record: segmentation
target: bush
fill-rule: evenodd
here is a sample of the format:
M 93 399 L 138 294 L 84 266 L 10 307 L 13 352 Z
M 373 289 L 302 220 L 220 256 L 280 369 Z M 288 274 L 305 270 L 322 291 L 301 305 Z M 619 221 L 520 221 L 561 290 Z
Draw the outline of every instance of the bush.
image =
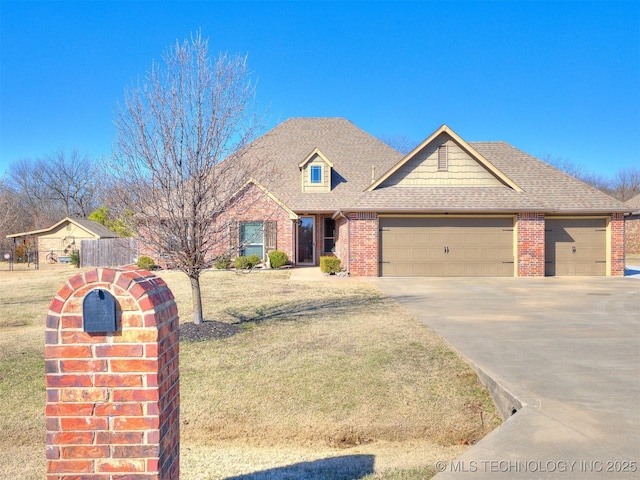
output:
M 339 258 L 331 256 L 322 256 L 320 259 L 320 268 L 323 273 L 335 274 L 341 272 L 340 265 L 341 262 Z
M 70 254 L 70 264 L 75 267 L 78 268 L 80 265 L 80 258 L 79 251 L 77 250 L 72 250 Z
M 247 261 L 249 265 L 249 268 L 252 268 L 261 263 L 262 259 L 257 255 L 253 254 L 254 255 L 250 255 L 247 257 Z
M 142 269 L 148 270 L 152 270 L 156 268 L 155 262 L 154 261 L 151 257 L 145 256 L 140 256 L 137 262 L 137 266 Z
M 287 254 L 279 250 L 275 250 L 268 253 L 271 268 L 280 268 L 288 263 L 288 258 Z
M 249 264 L 246 257 L 244 256 L 240 256 L 236 258 L 235 259 L 233 263 L 235 269 L 245 269 L 249 268 Z
M 215 259 L 214 263 L 214 267 L 217 269 L 221 270 L 225 270 L 229 268 L 230 267 L 232 263 L 230 257 L 226 255 L 224 255 Z

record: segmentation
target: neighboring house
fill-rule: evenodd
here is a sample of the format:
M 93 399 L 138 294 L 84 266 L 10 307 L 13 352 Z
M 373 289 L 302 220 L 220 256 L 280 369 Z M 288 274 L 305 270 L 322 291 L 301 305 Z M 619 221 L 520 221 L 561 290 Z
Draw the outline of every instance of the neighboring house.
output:
M 405 156 L 342 118 L 295 118 L 286 121 L 255 141 L 249 150 L 252 160 L 273 159 L 278 176 L 250 179 L 220 219 L 233 225 L 232 246 L 237 254 L 257 253 L 263 257 L 270 249 L 284 250 L 296 265 L 318 265 L 321 255 L 335 255 L 342 260 L 342 268 L 358 276 L 533 276 L 556 275 L 624 275 L 624 214 L 630 209 L 609 196 L 503 142 L 467 142 L 444 124 Z
M 6 237 L 17 242 L 25 242 L 36 238 L 39 262 L 53 261 L 68 262 L 71 252 L 75 250 L 80 250 L 81 241 L 108 238 L 119 238 L 118 235 L 99 223 L 88 219 L 66 217 L 49 228 L 7 235 Z
M 631 213 L 625 217 L 625 250 L 627 254 L 634 255 L 640 255 L 640 193 L 625 203 Z

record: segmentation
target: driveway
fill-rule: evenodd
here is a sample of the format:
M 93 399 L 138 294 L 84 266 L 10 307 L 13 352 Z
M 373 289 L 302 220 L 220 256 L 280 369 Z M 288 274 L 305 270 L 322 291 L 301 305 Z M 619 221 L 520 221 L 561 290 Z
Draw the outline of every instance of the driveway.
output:
M 469 361 L 486 381 L 508 418 L 505 423 L 453 462 L 440 463 L 437 479 L 458 478 L 603 478 L 640 478 L 640 317 L 640 278 L 635 277 L 528 278 L 380 278 L 372 281 L 446 340 Z

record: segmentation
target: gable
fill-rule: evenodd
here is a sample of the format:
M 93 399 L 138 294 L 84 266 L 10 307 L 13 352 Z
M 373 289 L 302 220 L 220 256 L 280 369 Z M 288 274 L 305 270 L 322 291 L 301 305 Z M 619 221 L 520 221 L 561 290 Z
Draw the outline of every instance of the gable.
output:
M 445 186 L 486 187 L 499 186 L 503 183 L 498 179 L 466 151 L 445 133 L 441 133 L 429 144 L 425 146 L 382 183 L 380 187 L 397 186 L 428 186 L 432 187 Z
M 368 188 L 368 192 L 377 188 L 391 187 L 495 187 L 506 186 L 516 191 L 522 191 L 518 186 L 466 142 L 445 125 L 443 125 Z
M 315 193 L 330 192 L 332 188 L 332 171 L 333 165 L 319 149 L 315 148 L 298 166 L 301 172 L 301 188 L 303 192 L 311 192 Z

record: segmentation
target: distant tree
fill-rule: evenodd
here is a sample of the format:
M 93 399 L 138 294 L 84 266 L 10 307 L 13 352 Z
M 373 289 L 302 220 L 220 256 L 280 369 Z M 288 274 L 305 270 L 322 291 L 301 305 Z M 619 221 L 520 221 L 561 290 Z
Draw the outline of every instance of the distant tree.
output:
M 253 137 L 257 126 L 253 101 L 255 88 L 250 78 L 246 57 L 221 54 L 213 61 L 209 57 L 207 40 L 198 33 L 181 43 L 177 42 L 163 56 L 163 64 L 154 63 L 142 84 L 128 88 L 116 122 L 117 138 L 111 168 L 118 186 L 116 193 L 121 205 L 135 212 L 135 228 L 142 241 L 168 256 L 170 263 L 187 275 L 191 284 L 194 316 L 193 320 L 197 325 L 203 321 L 200 282 L 201 272 L 209 266 L 211 251 L 228 240 L 228 228 L 216 224 L 216 217 L 223 211 L 228 200 L 253 175 L 259 176 L 267 162 L 247 164 L 246 146 Z
M 107 206 L 101 205 L 88 216 L 88 219 L 98 222 L 117 234 L 121 237 L 131 237 L 135 235 L 135 232 L 133 228 L 133 213 L 130 211 L 125 209 L 116 217 Z
M 380 135 L 378 139 L 389 146 L 393 148 L 404 155 L 405 155 L 412 151 L 419 143 L 411 139 L 405 135 Z
M 75 150 L 70 155 L 61 150 L 40 159 L 23 159 L 15 162 L 10 165 L 9 173 L 10 183 L 14 191 L 19 195 L 21 205 L 31 219 L 33 228 L 40 228 L 48 226 L 66 216 L 80 217 L 84 218 L 96 207 L 98 183 L 102 177 L 101 166 Z
M 640 193 L 640 169 L 635 167 L 619 170 L 614 176 L 611 185 L 612 195 L 621 201 L 625 202 L 629 200 Z
M 4 247 L 7 243 L 5 235 L 18 232 L 21 230 L 14 230 L 19 224 L 19 204 L 17 196 L 14 191 L 11 190 L 4 179 L 0 177 L 0 244 Z

